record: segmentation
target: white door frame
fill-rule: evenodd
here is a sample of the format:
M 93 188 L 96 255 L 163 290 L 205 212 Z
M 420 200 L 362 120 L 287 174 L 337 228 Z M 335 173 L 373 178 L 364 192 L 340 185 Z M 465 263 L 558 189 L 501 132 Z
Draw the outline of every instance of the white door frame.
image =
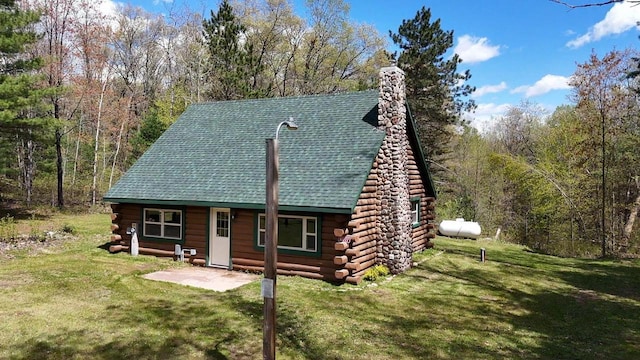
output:
M 214 267 L 229 268 L 230 264 L 231 246 L 230 248 L 231 216 L 230 208 L 210 208 L 209 231 L 209 241 L 208 266 Z M 226 213 L 226 224 L 224 224 L 225 220 L 223 216 L 221 219 L 222 224 L 226 225 L 226 229 L 222 228 L 218 230 L 218 215 L 223 213 Z M 226 234 L 226 236 L 220 236 L 220 234 Z

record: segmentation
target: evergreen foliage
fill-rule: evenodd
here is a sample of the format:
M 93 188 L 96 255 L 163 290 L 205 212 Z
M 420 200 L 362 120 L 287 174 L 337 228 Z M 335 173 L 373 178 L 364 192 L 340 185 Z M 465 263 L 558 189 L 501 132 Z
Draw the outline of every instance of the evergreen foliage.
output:
M 215 100 L 227 100 L 256 97 L 260 97 L 261 91 L 252 87 L 252 74 L 259 72 L 257 59 L 253 55 L 252 43 L 247 42 L 247 29 L 233 13 L 233 9 L 227 0 L 224 0 L 220 5 L 218 12 L 211 11 L 211 18 L 203 21 L 203 31 L 209 54 L 209 78 L 211 82 L 211 98 Z
M 401 50 L 398 60 L 398 66 L 404 70 L 406 75 L 407 99 L 418 128 L 418 132 L 425 151 L 425 155 L 429 161 L 440 161 L 445 154 L 449 152 L 448 146 L 453 132 L 452 125 L 461 124 L 461 113 L 475 109 L 475 102 L 464 98 L 473 92 L 476 88 L 464 83 L 472 77 L 469 71 L 458 73 L 457 66 L 462 61 L 457 54 L 446 60 L 445 55 L 453 44 L 453 31 L 443 31 L 439 18 L 432 22 L 430 9 L 422 7 L 413 19 L 403 21 L 397 33 L 390 32 L 391 39 Z
M 30 203 L 37 158 L 36 152 L 47 140 L 44 130 L 49 124 L 43 116 L 44 112 L 41 100 L 45 91 L 38 85 L 39 77 L 33 72 L 41 67 L 42 61 L 38 58 L 29 57 L 28 48 L 38 40 L 38 36 L 32 29 L 34 24 L 38 22 L 39 16 L 37 12 L 20 10 L 14 0 L 1 0 L 0 5 L 0 160 L 0 175 L 7 177 L 12 180 L 19 180 L 25 193 L 26 201 Z M 18 166 L 13 163 L 18 158 Z

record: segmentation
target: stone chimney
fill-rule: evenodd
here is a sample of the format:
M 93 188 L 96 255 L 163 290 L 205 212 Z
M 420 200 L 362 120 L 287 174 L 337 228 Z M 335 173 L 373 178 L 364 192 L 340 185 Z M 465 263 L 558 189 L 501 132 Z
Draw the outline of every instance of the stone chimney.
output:
M 405 83 L 405 73 L 396 66 L 391 66 L 380 69 L 380 89 L 378 109 L 378 128 L 385 131 L 386 135 L 378 155 L 378 173 L 377 194 L 381 202 L 381 212 L 378 225 L 380 242 L 378 246 L 378 262 L 387 265 L 392 273 L 397 274 L 411 267 L 412 262 L 411 225 L 411 209 L 409 188 L 408 159 L 407 150 L 408 146 Z

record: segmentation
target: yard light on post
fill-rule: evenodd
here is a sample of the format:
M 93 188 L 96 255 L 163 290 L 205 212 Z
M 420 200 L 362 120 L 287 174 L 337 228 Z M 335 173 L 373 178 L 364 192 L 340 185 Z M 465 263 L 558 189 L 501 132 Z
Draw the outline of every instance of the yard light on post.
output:
M 263 358 L 270 360 L 275 359 L 276 337 L 275 327 L 276 323 L 276 286 L 277 264 L 278 210 L 279 176 L 279 154 L 278 143 L 279 131 L 283 125 L 292 130 L 298 129 L 298 127 L 290 116 L 289 121 L 282 121 L 277 127 L 274 139 L 266 139 L 266 218 L 265 241 L 264 264 L 264 278 L 262 282 L 261 290 L 264 300 L 263 313 L 264 317 L 263 332 Z

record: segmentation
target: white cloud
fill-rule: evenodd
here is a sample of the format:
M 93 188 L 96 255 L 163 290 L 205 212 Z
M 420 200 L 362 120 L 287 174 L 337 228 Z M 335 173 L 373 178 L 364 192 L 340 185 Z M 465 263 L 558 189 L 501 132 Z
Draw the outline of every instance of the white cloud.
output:
M 504 81 L 499 84 L 495 85 L 488 85 L 482 86 L 478 88 L 472 93 L 471 97 L 473 98 L 477 98 L 482 96 L 486 94 L 495 93 L 501 92 L 507 88 L 507 84 Z
M 480 38 L 469 35 L 463 35 L 458 38 L 458 43 L 454 49 L 454 52 L 459 55 L 463 62 L 468 63 L 472 63 L 483 62 L 499 55 L 500 53 L 500 46 L 491 46 L 489 43 L 488 38 L 484 37 Z
M 637 26 L 637 23 L 640 18 L 640 6 L 629 1 L 623 1 L 615 4 L 607 13 L 604 19 L 592 26 L 588 32 L 566 43 L 566 46 L 572 48 L 578 48 L 588 43 L 597 41 L 606 36 L 623 33 Z
M 526 97 L 532 97 L 544 94 L 554 90 L 560 90 L 567 89 L 571 88 L 568 83 L 570 78 L 562 76 L 547 74 L 537 81 L 532 85 L 526 85 L 518 87 L 510 92 L 515 93 L 524 93 Z
M 463 118 L 470 121 L 470 124 L 480 131 L 481 133 L 490 129 L 494 120 L 505 114 L 512 104 L 506 104 L 483 103 L 478 105 L 474 113 L 467 113 L 463 114 Z

